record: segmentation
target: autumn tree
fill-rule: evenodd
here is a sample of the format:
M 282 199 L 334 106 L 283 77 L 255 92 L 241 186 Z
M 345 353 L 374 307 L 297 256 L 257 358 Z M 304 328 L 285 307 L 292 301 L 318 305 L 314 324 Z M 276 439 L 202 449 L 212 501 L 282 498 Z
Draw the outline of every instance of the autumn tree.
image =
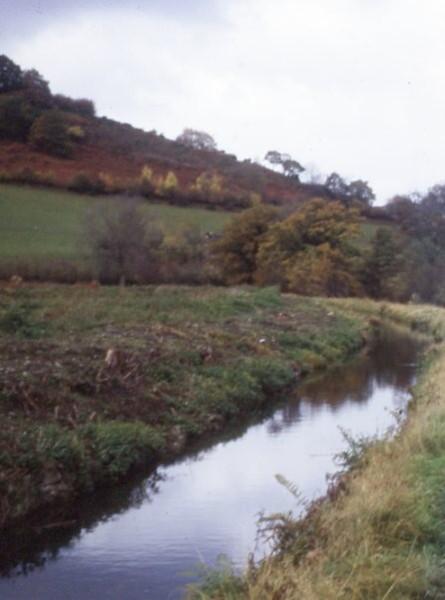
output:
M 202 172 L 196 179 L 191 188 L 191 193 L 204 200 L 219 201 L 222 197 L 224 184 L 223 177 L 216 172 Z
M 304 294 L 343 295 L 360 293 L 360 285 L 356 277 L 354 267 L 354 248 L 351 242 L 358 232 L 358 215 L 356 210 L 346 208 L 339 202 L 327 202 L 321 199 L 313 199 L 284 220 L 273 225 L 261 239 L 257 255 L 257 268 L 254 279 L 260 284 L 279 283 L 288 290 Z
M 222 271 L 223 276 L 226 282 L 231 284 L 250 283 L 254 282 L 254 274 L 257 268 L 257 255 L 259 246 L 263 237 L 277 218 L 278 213 L 274 208 L 262 204 L 258 204 L 234 217 L 224 229 L 222 236 L 215 244 L 214 252 Z
M 156 180 L 152 169 L 146 164 L 141 170 L 141 174 L 139 180 L 139 189 L 140 193 L 144 196 L 150 197 L 155 193 L 156 189 Z
M 212 151 L 217 151 L 217 145 L 213 137 L 208 133 L 190 128 L 186 128 L 176 139 L 176 141 L 188 147 L 199 150 Z
M 164 197 L 172 197 L 177 193 L 179 189 L 179 185 L 177 177 L 173 171 L 169 171 L 164 178 L 161 175 L 157 183 L 156 190 L 157 194 Z

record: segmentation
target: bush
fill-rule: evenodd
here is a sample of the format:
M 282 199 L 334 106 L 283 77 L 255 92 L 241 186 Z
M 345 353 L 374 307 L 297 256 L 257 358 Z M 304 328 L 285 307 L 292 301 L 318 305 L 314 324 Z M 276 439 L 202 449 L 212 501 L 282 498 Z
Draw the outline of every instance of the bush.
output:
M 78 173 L 70 180 L 67 187 L 70 190 L 80 193 L 95 195 L 100 194 L 106 192 L 106 183 L 103 178 L 90 175 L 86 173 Z
M 163 241 L 163 234 L 161 230 L 148 223 L 146 219 L 135 202 L 126 198 L 115 201 L 110 201 L 97 206 L 88 215 L 86 225 L 86 241 L 89 247 L 92 259 L 98 271 L 101 281 L 109 283 L 147 283 L 157 279 L 159 268 L 159 251 Z
M 63 116 L 59 111 L 53 110 L 44 113 L 34 121 L 30 131 L 29 140 L 30 144 L 36 149 L 58 157 L 67 158 L 71 156 L 73 151 L 73 147 L 65 120 Z

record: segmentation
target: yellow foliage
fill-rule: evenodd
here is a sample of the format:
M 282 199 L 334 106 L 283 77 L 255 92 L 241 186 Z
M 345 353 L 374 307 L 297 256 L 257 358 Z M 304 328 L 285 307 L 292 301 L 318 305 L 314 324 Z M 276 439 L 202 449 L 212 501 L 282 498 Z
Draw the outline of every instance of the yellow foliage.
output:
M 71 139 L 78 141 L 80 141 L 84 139 L 86 134 L 85 133 L 84 129 L 79 125 L 73 125 L 69 127 L 68 126 L 67 132 Z
M 161 175 L 158 179 L 156 187 L 156 191 L 159 195 L 164 196 L 168 196 L 174 193 L 178 190 L 179 186 L 177 177 L 173 171 L 169 171 L 164 179 Z
M 102 172 L 100 173 L 99 174 L 99 179 L 103 184 L 107 192 L 112 192 L 116 190 L 116 183 L 114 178 L 110 173 Z
M 153 181 L 153 171 L 149 166 L 145 165 L 142 169 L 140 178 L 141 182 L 147 182 L 152 183 Z
M 213 200 L 220 199 L 223 193 L 224 185 L 223 177 L 217 173 L 210 174 L 208 173 L 201 173 L 196 179 L 191 188 L 192 192 L 204 198 L 209 198 Z
M 350 240 L 358 233 L 358 214 L 355 210 L 347 209 L 338 202 L 327 202 L 321 199 L 314 199 L 283 221 L 276 223 L 262 239 L 258 249 L 257 266 L 255 281 L 260 284 L 280 283 L 292 291 L 310 295 L 355 295 L 360 293 L 360 285 L 353 273 L 354 263 L 349 251 Z

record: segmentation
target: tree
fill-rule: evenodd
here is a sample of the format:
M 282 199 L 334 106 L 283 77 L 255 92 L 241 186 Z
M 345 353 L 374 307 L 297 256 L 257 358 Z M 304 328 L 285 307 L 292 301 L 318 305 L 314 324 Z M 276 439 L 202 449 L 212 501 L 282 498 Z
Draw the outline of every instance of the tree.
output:
M 13 91 L 21 89 L 23 86 L 23 74 L 21 68 L 5 55 L 0 55 L 0 93 Z
M 8 139 L 20 141 L 26 141 L 33 122 L 36 116 L 36 112 L 32 106 L 19 94 L 9 94 L 4 96 L 0 96 L 0 139 Z
M 209 134 L 205 132 L 189 128 L 186 128 L 176 139 L 176 141 L 188 147 L 199 150 L 212 151 L 217 151 L 217 145 L 213 137 Z
M 192 193 L 197 195 L 200 198 L 204 200 L 209 200 L 216 201 L 222 198 L 224 184 L 222 176 L 215 172 L 212 173 L 204 172 L 197 177 L 191 189 Z
M 159 195 L 169 197 L 174 196 L 179 189 L 179 185 L 177 177 L 173 171 L 169 171 L 164 179 L 161 175 L 156 191 Z
M 69 97 L 59 94 L 57 94 L 52 97 L 55 107 L 61 110 L 74 113 L 84 117 L 95 117 L 95 106 L 92 100 L 81 98 L 83 99 L 73 99 Z
M 262 238 L 277 218 L 277 209 L 262 204 L 258 204 L 234 217 L 224 229 L 222 236 L 215 244 L 214 251 L 218 262 L 221 267 L 222 274 L 226 282 L 231 284 L 250 283 L 254 282 L 254 274 L 257 268 L 257 254 L 260 242 Z
M 360 285 L 355 275 L 354 251 L 351 241 L 358 232 L 358 214 L 356 210 L 346 208 L 339 202 L 327 202 L 321 199 L 313 199 L 284 220 L 273 225 L 261 239 L 257 254 L 257 268 L 254 279 L 262 285 L 273 283 L 279 283 L 286 289 L 300 293 L 336 295 L 357 294 L 360 290 Z
M 348 194 L 351 199 L 354 199 L 366 205 L 371 206 L 375 199 L 375 195 L 372 189 L 366 181 L 361 180 L 352 181 L 349 185 Z
M 287 289 L 295 293 L 312 296 L 331 296 L 338 297 L 354 295 L 360 295 L 361 291 L 360 285 L 351 267 L 351 263 L 347 256 L 338 248 L 333 248 L 327 243 L 318 246 L 310 247 L 296 256 L 292 264 L 287 270 L 286 279 Z
M 23 86 L 25 95 L 30 102 L 39 107 L 48 109 L 54 107 L 53 99 L 50 91 L 49 84 L 37 70 L 31 69 L 23 72 Z
M 328 176 L 326 180 L 325 185 L 334 195 L 340 197 L 344 197 L 348 196 L 349 187 L 346 181 L 337 173 L 333 172 Z
M 62 113 L 56 110 L 51 110 L 43 113 L 35 120 L 31 128 L 29 139 L 32 146 L 36 149 L 55 156 L 66 158 L 72 155 L 73 148 L 67 126 Z
M 403 299 L 398 294 L 395 278 L 401 270 L 402 264 L 400 245 L 395 242 L 393 231 L 386 227 L 379 227 L 376 232 L 372 241 L 370 250 L 365 260 L 363 271 L 363 283 L 368 294 L 375 298 L 381 298 L 385 297 L 395 300 Z
M 294 160 L 289 154 L 281 153 L 277 151 L 272 150 L 267 152 L 264 159 L 274 165 L 279 165 L 282 169 L 285 176 L 299 181 L 299 175 L 305 170 L 298 161 Z
M 144 196 L 150 197 L 154 194 L 156 190 L 156 186 L 154 174 L 152 169 L 146 164 L 142 169 L 140 177 L 139 184 L 140 193 Z
M 134 201 L 121 200 L 111 203 L 104 204 L 89 212 L 86 225 L 86 238 L 90 253 L 99 273 L 99 277 L 105 281 L 118 282 L 123 286 L 127 281 L 136 282 L 149 282 L 155 280 L 159 269 L 158 253 L 163 241 L 163 234 L 159 229 L 148 223 L 139 206 Z

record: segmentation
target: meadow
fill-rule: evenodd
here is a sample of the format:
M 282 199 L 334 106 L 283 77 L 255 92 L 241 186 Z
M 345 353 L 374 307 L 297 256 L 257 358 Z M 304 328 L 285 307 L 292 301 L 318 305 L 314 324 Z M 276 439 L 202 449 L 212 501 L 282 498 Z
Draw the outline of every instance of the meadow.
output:
M 110 201 L 110 197 L 93 197 L 60 190 L 4 184 L 0 184 L 0 260 L 29 259 L 35 260 L 48 259 L 58 259 L 77 262 L 82 260 L 83 254 L 85 222 L 88 217 L 88 209 L 100 202 Z M 173 237 L 185 228 L 196 227 L 202 232 L 219 232 L 232 215 L 228 212 L 191 207 L 182 207 L 146 201 L 143 201 L 142 208 L 148 219 L 163 230 L 167 238 Z

